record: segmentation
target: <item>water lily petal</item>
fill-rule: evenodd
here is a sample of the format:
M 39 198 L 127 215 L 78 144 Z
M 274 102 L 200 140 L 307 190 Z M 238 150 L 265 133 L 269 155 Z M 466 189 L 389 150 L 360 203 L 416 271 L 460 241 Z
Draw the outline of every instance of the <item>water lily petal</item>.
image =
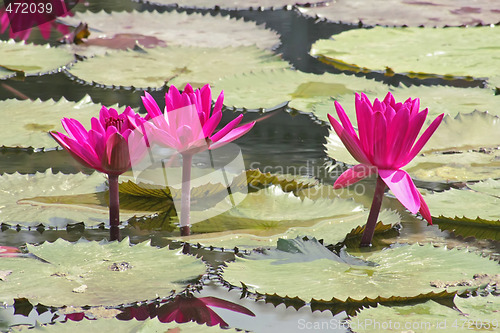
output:
M 214 297 L 204 297 L 198 299 L 200 300 L 208 306 L 212 306 L 230 310 L 236 312 L 252 316 L 256 316 L 253 312 L 246 308 L 238 304 L 222 299 L 221 299 Z
M 145 92 L 145 96 L 141 96 L 141 98 L 147 112 L 152 119 L 156 117 L 163 117 L 163 115 L 159 107 L 153 97 L 147 92 Z
M 428 111 L 429 110 L 425 109 L 423 111 L 412 117 L 410 114 L 410 117 L 408 129 L 406 135 L 404 139 L 401 143 L 401 149 L 399 155 L 395 155 L 395 161 L 400 162 L 393 167 L 395 168 L 399 168 L 407 164 L 407 158 L 412 146 L 413 146 L 418 135 L 425 121 Z
M 218 141 L 225 136 L 237 126 L 241 121 L 243 117 L 242 113 L 239 116 L 234 119 L 216 133 L 210 138 L 213 142 L 217 142 Z
M 108 173 L 113 174 L 120 174 L 124 172 L 130 168 L 130 158 L 127 141 L 124 138 L 120 133 L 114 132 L 108 138 L 106 142 L 106 163 L 105 167 Z
M 389 164 L 393 166 L 399 162 L 396 159 L 397 156 L 401 156 L 401 152 L 404 146 L 404 139 L 407 134 L 409 123 L 410 112 L 408 108 L 401 108 L 396 114 L 393 119 L 388 129 L 387 136 L 387 157 Z
M 437 117 L 425 131 L 419 139 L 415 144 L 408 155 L 405 162 L 405 165 L 411 161 L 420 151 L 427 142 L 438 127 L 440 124 L 444 116 L 444 114 L 442 114 Z
M 339 189 L 348 186 L 368 177 L 372 174 L 377 172 L 377 168 L 375 167 L 363 164 L 358 164 L 343 172 L 335 182 L 333 186 L 334 189 Z
M 338 116 L 344 129 L 350 133 L 352 137 L 358 137 L 358 136 L 355 131 L 350 120 L 347 116 L 344 110 L 340 104 L 336 100 L 334 103 L 337 113 Z
M 360 95 L 356 94 L 355 106 L 356 110 L 356 115 L 358 123 L 358 127 L 359 139 L 361 144 L 361 148 L 369 159 L 373 156 L 373 146 L 371 141 L 373 137 L 373 110 L 370 102 L 367 96 L 363 93 Z
M 214 149 L 219 148 L 226 144 L 235 140 L 242 136 L 248 132 L 252 129 L 256 122 L 254 121 L 247 124 L 245 124 L 231 131 L 226 135 L 218 140 L 217 141 L 213 140 L 214 144 L 210 145 L 210 149 Z
M 373 160 L 374 164 L 380 167 L 389 167 L 388 163 L 387 144 L 387 131 L 386 118 L 382 112 L 375 112 L 374 115 L 373 150 Z
M 222 90 L 218 97 L 213 109 L 212 114 L 212 115 L 217 113 L 221 112 L 221 111 L 223 104 L 224 97 L 224 93 Z
M 93 117 L 91 119 L 91 129 L 99 133 L 104 134 L 105 132 L 105 131 L 104 127 L 103 127 L 101 122 L 97 118 Z
M 76 140 L 80 142 L 85 141 L 87 141 L 88 137 L 88 135 L 87 131 L 80 122 L 74 119 L 68 118 L 63 118 L 61 121 L 64 129 L 65 129 L 69 136 Z
M 203 126 L 203 130 L 205 137 L 210 137 L 220 122 L 220 121 L 222 117 L 222 112 L 218 112 L 213 114 Z
M 432 225 L 432 219 L 429 208 L 428 207 L 420 192 L 419 191 L 420 202 L 421 206 L 419 211 L 423 218 L 428 221 L 428 223 Z
M 378 171 L 379 175 L 383 180 L 396 197 L 410 212 L 414 214 L 419 211 L 421 206 L 420 201 L 420 194 L 414 184 L 411 178 L 407 172 L 403 170 L 387 170 L 379 169 Z
M 50 132 L 51 136 L 64 148 L 71 154 L 73 158 L 83 165 L 87 167 L 102 171 L 101 166 L 100 160 L 94 151 L 92 147 L 89 146 L 87 142 L 85 142 L 86 146 L 84 148 L 78 141 L 63 134 L 62 133 Z
M 350 135 L 348 131 L 345 130 L 337 120 L 328 114 L 328 117 L 332 126 L 337 134 L 344 144 L 346 148 L 355 159 L 359 162 L 365 164 L 370 165 L 372 164 L 363 150 L 360 143 L 358 138 Z

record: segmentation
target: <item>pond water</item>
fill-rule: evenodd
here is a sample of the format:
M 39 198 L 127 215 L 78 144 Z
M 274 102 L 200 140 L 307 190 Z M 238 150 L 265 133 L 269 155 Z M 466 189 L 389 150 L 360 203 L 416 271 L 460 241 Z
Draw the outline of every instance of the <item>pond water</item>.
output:
M 266 172 L 312 177 L 329 187 L 347 166 L 340 164 L 331 172 L 324 166 L 334 160 L 326 155 L 324 146 L 330 126 L 311 114 L 280 105 L 269 110 L 226 110 L 222 122 L 227 123 L 238 113 L 244 113 L 244 122 L 256 120 L 255 128 L 236 142 L 242 151 L 246 169 L 257 169 Z M 229 289 L 213 271 L 225 262 L 235 260 L 235 253 L 231 246 L 223 251 L 217 245 L 212 248 L 191 246 L 191 250 L 212 265 L 212 275 L 205 279 L 205 286 L 194 293 L 196 297 L 215 297 L 239 304 L 253 312 L 255 318 L 226 309 L 212 308 L 232 327 L 253 332 L 300 332 L 313 330 L 319 332 L 351 332 L 342 325 L 350 310 L 328 304 L 326 311 L 314 311 L 314 305 L 278 301 L 238 288 Z M 500 259 L 500 241 L 498 226 L 468 226 L 461 230 L 445 223 L 429 226 L 423 220 L 408 213 L 391 194 L 385 196 L 382 209 L 396 209 L 401 215 L 401 225 L 375 237 L 373 247 L 366 249 L 357 248 L 358 237 L 352 242 L 338 244 L 336 250 L 345 245 L 352 254 L 364 256 L 397 243 L 430 243 L 451 248 L 470 248 Z M 227 14 L 232 17 L 262 23 L 279 33 L 281 44 L 275 51 L 300 71 L 318 74 L 343 72 L 320 62 L 309 54 L 310 47 L 315 41 L 359 27 L 355 25 L 325 22 L 301 15 L 296 10 L 268 10 L 212 11 L 206 15 Z M 136 111 L 144 112 L 140 98 L 144 92 L 124 89 L 106 89 L 76 82 L 63 73 L 27 77 L 23 80 L 7 79 L 0 81 L 0 101 L 24 95 L 33 100 L 38 98 L 42 100 L 65 98 L 70 101 L 78 101 L 88 94 L 96 104 L 111 105 L 116 104 L 132 106 Z M 42 173 L 49 169 L 66 174 L 81 172 L 91 174 L 92 170 L 81 166 L 64 150 L 52 150 L 35 152 L 30 149 L 5 148 L 0 148 L 0 175 L 17 173 L 26 174 Z M 25 248 L 27 244 L 39 244 L 63 239 L 72 242 L 82 239 L 100 241 L 108 239 L 110 231 L 103 226 L 87 227 L 82 223 L 59 229 L 40 226 L 29 227 L 4 224 L 0 228 L 0 245 Z M 8 331 L 12 326 L 75 320 L 66 316 L 61 309 L 47 304 L 31 304 L 25 300 L 0 308 L 0 331 Z M 176 223 L 174 211 L 161 217 L 162 222 L 146 223 L 131 219 L 121 230 L 122 238 L 129 237 L 132 245 L 150 240 L 153 246 L 180 249 L 183 244 L 175 240 L 179 233 L 171 227 Z M 485 87 L 485 81 L 445 80 L 438 78 L 419 80 L 402 75 L 386 76 L 380 73 L 368 73 L 361 76 L 395 86 L 400 83 L 422 85 L 443 85 L 461 87 Z M 102 9 L 114 12 L 125 10 L 154 11 L 162 12 L 166 10 L 152 5 L 129 1 L 112 0 L 103 2 L 91 1 L 76 6 L 77 11 L 90 10 L 96 12 Z M 374 190 L 374 178 L 362 182 L 364 191 L 353 198 L 366 207 L 370 206 Z M 419 187 L 429 190 L 441 191 L 456 187 L 461 182 L 449 183 L 426 181 L 415 181 Z M 167 88 L 151 91 L 157 101 L 161 101 Z M 34 36 L 31 41 L 38 43 L 46 42 L 43 38 Z M 128 304 L 119 308 L 125 313 L 125 308 L 142 304 Z M 155 302 L 161 305 L 161 300 L 136 300 Z M 6 40 L 9 34 L 5 33 L 1 37 Z M 480 237 L 483 229 L 487 237 Z M 0 256 L 0 274 L 2 269 Z

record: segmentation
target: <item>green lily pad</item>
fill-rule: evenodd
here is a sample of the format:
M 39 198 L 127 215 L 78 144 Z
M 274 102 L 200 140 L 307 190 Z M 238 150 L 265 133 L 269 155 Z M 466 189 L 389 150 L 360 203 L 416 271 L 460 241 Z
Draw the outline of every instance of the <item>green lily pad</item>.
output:
M 327 244 L 336 244 L 344 240 L 347 234 L 356 228 L 366 223 L 368 213 L 358 204 L 349 199 L 342 199 L 338 197 L 333 199 L 321 198 L 313 200 L 306 197 L 301 199 L 290 193 L 285 193 L 278 187 L 272 186 L 254 193 L 250 193 L 235 207 L 211 218 L 193 225 L 191 230 L 195 233 L 203 233 L 177 239 L 184 241 L 227 248 L 252 249 L 256 247 L 265 247 L 274 246 L 279 238 L 292 239 L 300 236 L 315 237 L 322 240 Z M 383 224 L 393 226 L 400 222 L 399 214 L 393 211 L 383 210 L 378 218 Z M 203 214 L 203 212 L 192 212 L 193 213 Z M 220 206 L 226 208 L 228 204 Z
M 278 69 L 274 70 L 256 71 L 225 77 L 214 84 L 214 91 L 225 90 L 225 105 L 249 109 L 270 108 L 290 100 L 289 106 L 300 111 L 310 112 L 313 105 L 318 102 L 327 99 L 331 96 L 336 97 L 346 94 L 354 95 L 355 91 L 364 91 L 368 93 L 381 94 L 389 88 L 382 83 L 372 80 L 341 74 L 333 74 L 325 73 L 321 75 L 301 72 L 290 69 Z M 322 120 L 327 120 L 325 116 Z
M 64 50 L 46 45 L 40 45 L 26 44 L 23 42 L 16 43 L 13 39 L 8 41 L 0 41 L 0 79 L 3 79 L 18 75 L 23 76 L 29 76 L 45 74 L 58 71 L 65 66 L 74 61 L 74 55 Z
M 459 114 L 454 118 L 446 116 L 441 124 L 417 157 L 412 160 L 405 168 L 413 178 L 425 181 L 442 182 L 454 182 L 480 180 L 500 177 L 500 133 L 500 118 L 485 112 L 476 111 L 468 114 Z M 334 131 L 330 131 L 330 134 L 325 145 L 327 155 L 336 160 L 349 164 L 358 164 L 345 148 L 343 144 Z
M 437 280 L 449 281 L 453 280 L 470 279 L 475 274 L 498 274 L 500 270 L 498 263 L 466 250 L 440 248 L 436 248 L 431 244 L 425 245 L 400 245 L 384 250 L 365 255 L 363 259 L 375 263 L 377 266 L 353 266 L 327 259 L 321 259 L 309 262 L 277 264 L 276 260 L 256 258 L 251 255 L 245 258 L 236 258 L 236 262 L 228 263 L 223 273 L 223 278 L 232 285 L 245 284 L 249 291 L 265 294 L 276 294 L 281 296 L 298 297 L 305 301 L 313 300 L 328 300 L 332 299 L 345 300 L 349 297 L 355 299 L 398 296 L 411 297 L 430 292 L 465 290 L 472 287 L 463 286 L 451 287 L 433 287 L 430 282 Z
M 92 82 L 109 86 L 132 86 L 136 88 L 161 88 L 164 84 L 173 85 L 182 88 L 189 82 L 195 88 L 200 87 L 208 83 L 213 84 L 223 76 L 258 69 L 289 67 L 289 64 L 276 55 L 268 51 L 261 50 L 254 46 L 229 47 L 223 48 L 171 46 L 173 47 L 147 49 L 140 51 L 127 50 L 110 52 L 105 55 L 97 56 L 75 64 L 68 72 L 78 79 L 87 82 Z M 210 62 L 210 66 L 205 65 Z
M 367 25 L 412 26 L 440 26 L 481 25 L 497 24 L 500 20 L 500 15 L 495 4 L 487 0 L 481 0 L 472 2 L 451 0 L 410 1 L 400 0 L 351 0 L 347 1 L 337 1 L 329 6 L 313 6 L 299 9 L 304 15 L 323 18 L 329 21 L 356 24 L 360 22 Z
M 28 258 L 2 258 L 2 267 L 13 271 L 8 279 L 0 284 L 0 301 L 12 304 L 14 298 L 24 297 L 35 303 L 39 303 L 49 306 L 61 306 L 65 305 L 80 306 L 117 305 L 142 300 L 154 299 L 159 296 L 168 296 L 173 291 L 180 292 L 190 283 L 206 272 L 206 267 L 201 260 L 164 248 L 160 249 L 152 247 L 148 241 L 131 247 L 128 238 L 120 242 L 100 243 L 82 240 L 72 243 L 59 239 L 53 243 L 45 243 L 38 246 L 28 245 L 29 252 L 49 262 L 48 263 Z
M 303 5 L 311 5 L 324 3 L 324 0 L 299 1 L 289 0 L 253 0 L 247 1 L 243 0 L 233 0 L 228 3 L 228 1 L 214 0 L 184 0 L 180 1 L 170 0 L 138 0 L 141 2 L 169 7 L 200 8 L 206 9 L 221 8 L 230 10 L 263 9 L 280 9 L 285 7 L 294 5 L 298 6 Z
M 485 78 L 498 75 L 497 69 L 500 65 L 500 60 L 494 56 L 499 51 L 497 46 L 500 42 L 499 27 L 482 26 L 465 28 L 451 27 L 443 29 L 427 28 L 394 28 L 376 27 L 372 29 L 356 29 L 343 32 L 327 40 L 320 40 L 313 44 L 310 53 L 324 62 L 339 68 L 365 72 L 376 71 L 387 71 L 387 73 L 398 73 L 414 77 L 432 77 L 455 78 L 459 77 L 472 78 Z
M 382 327 L 384 332 L 401 332 L 407 330 L 411 330 L 415 332 L 443 332 L 448 331 L 459 332 L 482 331 L 494 331 L 500 327 L 500 318 L 498 310 L 500 307 L 500 297 L 491 295 L 484 297 L 473 297 L 463 298 L 456 296 L 454 302 L 458 309 L 453 309 L 431 300 L 421 304 L 404 306 L 396 306 L 390 307 L 381 305 L 365 309 L 355 316 L 350 318 L 347 323 L 352 330 L 357 333 L 366 332 L 380 332 Z
M 293 192 L 312 187 L 317 185 L 318 181 L 314 178 L 302 176 L 297 176 L 289 174 L 276 174 L 268 172 L 264 173 L 257 169 L 250 169 L 239 175 L 234 177 L 230 188 L 240 188 L 244 185 L 256 189 L 269 185 L 279 185 L 284 192 Z M 136 184 L 132 180 L 124 181 L 122 176 L 122 181 L 119 185 L 119 192 L 135 196 L 178 199 L 182 196 L 180 188 L 141 183 Z M 222 192 L 227 192 L 227 188 L 220 183 L 217 184 L 209 183 L 194 187 L 194 185 L 191 190 L 191 199 L 199 199 Z M 192 178 L 197 179 L 197 171 L 202 171 L 192 167 Z M 205 174 L 200 172 L 200 175 Z
M 132 49 L 138 44 L 146 48 L 170 46 L 174 47 L 185 46 L 208 48 L 221 48 L 247 46 L 256 46 L 262 49 L 272 50 L 280 44 L 279 37 L 277 33 L 255 23 L 219 15 L 204 15 L 197 13 L 188 13 L 175 11 L 162 13 L 145 11 L 141 12 L 135 11 L 128 12 L 114 12 L 108 13 L 104 11 L 96 13 L 89 11 L 62 18 L 62 22 L 69 25 L 77 26 L 82 22 L 88 24 L 90 33 L 84 44 L 71 48 L 77 53 L 88 55 L 96 52 L 101 53 L 96 47 L 104 49 Z
M 41 148 L 52 149 L 59 147 L 56 141 L 49 135 L 48 131 L 57 131 L 65 133 L 61 123 L 61 118 L 66 117 L 77 119 L 85 128 L 90 128 L 90 119 L 99 115 L 100 105 L 92 103 L 91 97 L 87 95 L 78 102 L 71 102 L 62 97 L 59 101 L 47 100 L 49 101 L 34 100 L 36 101 L 8 99 L 10 100 L 0 101 L 0 112 L 3 118 L 8 120 L 0 123 L 0 146 L 24 148 L 35 148 L 35 151 Z M 111 107 L 118 108 L 115 105 Z
M 22 175 L 17 173 L 0 175 L 0 223 L 30 227 L 41 225 L 48 227 L 64 228 L 69 224 L 84 222 L 86 226 L 96 226 L 102 224 L 109 224 L 109 214 L 106 199 L 103 194 L 106 189 L 106 176 L 97 172 L 90 175 L 80 173 L 67 175 L 60 173 L 53 174 L 50 168 L 44 173 Z M 137 214 L 137 211 L 128 211 L 122 208 L 120 216 L 123 221 Z M 102 192 L 102 197 L 97 196 Z
M 455 117 L 459 114 L 466 114 L 476 111 L 486 111 L 490 114 L 500 116 L 500 96 L 496 95 L 493 90 L 481 88 L 460 88 L 445 86 L 413 86 L 407 87 L 402 84 L 397 87 L 390 87 L 382 93 L 376 94 L 369 92 L 365 93 L 372 102 L 376 98 L 382 100 L 389 90 L 397 101 L 403 102 L 409 98 L 419 98 L 421 109 L 428 108 L 428 112 L 427 123 L 430 124 L 433 119 L 442 113 Z M 328 99 L 320 102 L 313 106 L 313 113 L 320 119 L 327 121 L 327 113 L 337 118 L 335 107 L 332 99 Z M 342 106 L 347 115 L 349 116 L 354 126 L 357 122 L 355 110 L 355 101 L 354 94 L 346 94 L 335 98 Z
M 442 192 L 422 194 L 433 216 L 449 219 L 457 219 L 459 224 L 465 222 L 500 227 L 500 212 L 499 208 L 500 200 L 500 180 L 489 180 L 475 184 L 471 184 L 465 189 L 452 189 Z

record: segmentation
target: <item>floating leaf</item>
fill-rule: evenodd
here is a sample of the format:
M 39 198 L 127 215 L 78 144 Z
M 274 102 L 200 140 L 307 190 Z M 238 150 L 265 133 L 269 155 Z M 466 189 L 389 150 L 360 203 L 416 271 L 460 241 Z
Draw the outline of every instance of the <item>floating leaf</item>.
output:
M 81 321 L 70 321 L 63 323 L 59 323 L 43 325 L 37 323 L 35 327 L 28 330 L 26 327 L 15 327 L 11 328 L 12 332 L 40 332 L 55 333 L 59 332 L 64 333 L 68 332 L 77 333 L 88 333 L 89 331 L 108 332 L 120 331 L 121 332 L 154 332 L 177 333 L 201 333 L 222 332 L 233 333 L 238 332 L 234 329 L 221 329 L 219 325 L 210 327 L 206 325 L 201 325 L 194 322 L 179 324 L 175 322 L 165 323 L 160 322 L 157 318 L 152 319 L 148 319 L 142 321 L 136 320 L 123 321 L 116 319 L 83 320 Z
M 8 280 L 0 283 L 0 301 L 12 304 L 14 298 L 24 297 L 35 303 L 41 303 L 48 306 L 60 306 L 64 305 L 83 306 L 87 305 L 94 306 L 104 305 L 109 306 L 142 300 L 153 299 L 159 296 L 168 296 L 173 291 L 179 292 L 205 272 L 206 266 L 198 259 L 164 248 L 160 249 L 153 247 L 147 242 L 132 246 L 128 239 L 118 242 L 100 243 L 81 240 L 75 244 L 59 239 L 53 243 L 47 243 L 37 246 L 28 245 L 28 251 L 50 263 L 27 259 L 2 258 L 2 268 L 11 270 Z M 114 269 L 119 266 L 124 269 Z
M 494 24 L 500 22 L 500 14 L 496 5 L 488 0 L 481 0 L 472 2 L 452 0 L 411 1 L 405 0 L 350 0 L 348 1 L 337 1 L 329 6 L 314 6 L 300 9 L 301 12 L 309 16 L 318 16 L 329 21 L 356 24 L 360 22 L 367 25 L 412 26 L 437 26 L 482 25 Z M 387 15 L 390 11 L 391 15 Z
M 273 186 L 254 193 L 250 193 L 239 205 L 228 211 L 223 212 L 219 215 L 193 225 L 191 230 L 195 233 L 205 233 L 201 235 L 193 235 L 179 239 L 193 243 L 230 248 L 249 249 L 249 248 L 274 246 L 279 238 L 292 239 L 298 236 L 306 236 L 324 240 L 325 244 L 336 244 L 344 240 L 345 236 L 353 229 L 366 223 L 368 213 L 363 211 L 362 207 L 350 200 L 338 198 L 334 199 L 323 198 L 312 200 L 306 197 L 302 200 L 291 193 L 285 193 L 278 187 Z M 382 211 L 378 220 L 387 225 L 394 225 L 400 222 L 399 215 L 393 211 Z
M 500 60 L 494 56 L 498 50 L 497 46 L 500 42 L 500 35 L 497 27 L 486 26 L 465 28 L 451 27 L 443 29 L 429 28 L 392 28 L 376 27 L 372 29 L 356 29 L 343 32 L 327 40 L 320 40 L 312 45 L 311 54 L 331 65 L 344 69 L 350 66 L 352 71 L 385 71 L 407 75 L 411 77 L 435 77 L 454 78 L 459 77 L 472 78 L 485 78 L 499 74 L 496 69 L 500 67 Z
M 449 219 L 457 219 L 458 223 L 467 223 L 500 227 L 499 204 L 500 206 L 500 180 L 491 180 L 469 185 L 468 189 L 455 189 L 453 188 L 443 192 L 429 193 L 423 195 L 433 216 Z
M 368 98 L 373 101 L 376 98 L 382 100 L 389 90 L 396 99 L 394 100 L 403 102 L 409 98 L 419 98 L 421 108 L 428 108 L 428 114 L 427 123 L 430 123 L 434 118 L 443 113 L 455 117 L 459 114 L 466 114 L 476 111 L 487 111 L 492 115 L 500 116 L 500 96 L 496 95 L 493 90 L 481 88 L 460 88 L 445 86 L 413 86 L 407 87 L 402 84 L 398 87 L 390 87 L 384 92 L 377 94 L 366 92 Z M 333 100 L 329 99 L 313 105 L 313 112 L 317 117 L 326 121 L 328 112 L 338 120 Z M 354 94 L 346 94 L 335 98 L 342 106 L 344 110 L 355 126 L 357 123 L 355 111 L 355 98 Z
M 459 114 L 454 118 L 447 116 L 417 157 L 412 160 L 405 168 L 413 178 L 426 181 L 445 182 L 453 182 L 479 180 L 500 177 L 500 118 L 487 113 L 476 111 L 468 114 Z M 358 164 L 350 155 L 339 138 L 333 130 L 330 134 L 325 144 L 327 155 L 336 160 L 351 164 Z
M 200 87 L 208 83 L 213 84 L 223 76 L 258 69 L 289 67 L 289 64 L 273 53 L 261 50 L 254 46 L 230 47 L 223 48 L 193 47 L 174 46 L 176 47 L 157 48 L 135 51 L 131 50 L 110 52 L 105 55 L 97 56 L 75 64 L 68 72 L 79 80 L 112 86 L 129 86 L 146 88 L 151 87 L 160 88 L 166 83 L 175 85 L 181 89 L 187 83 L 191 83 L 195 88 Z M 205 65 L 210 62 L 210 66 Z
M 381 305 L 365 309 L 355 316 L 350 318 L 347 324 L 354 332 L 380 332 L 380 327 L 384 327 L 383 331 L 390 332 L 400 332 L 407 329 L 412 329 L 416 332 L 431 332 L 448 331 L 459 332 L 482 331 L 490 331 L 498 329 L 500 326 L 498 310 L 500 307 L 500 297 L 491 295 L 485 297 L 478 296 L 474 297 L 463 298 L 456 296 L 454 302 L 458 308 L 458 310 L 438 303 L 431 300 L 424 303 L 408 306 L 394 306 L 390 307 Z
M 341 74 L 331 74 L 325 73 L 321 75 L 301 72 L 290 69 L 278 69 L 274 70 L 260 71 L 254 70 L 253 72 L 240 74 L 233 76 L 228 76 L 215 83 L 214 90 L 218 91 L 225 90 L 225 105 L 252 109 L 265 108 L 271 108 L 286 101 L 290 101 L 289 106 L 300 111 L 310 112 L 313 105 L 318 102 L 327 99 L 331 96 L 336 97 L 346 94 L 353 95 L 357 91 L 363 91 L 376 94 L 382 94 L 389 87 L 377 81 Z M 326 116 L 321 119 L 326 121 Z
M 40 75 L 57 71 L 63 67 L 74 61 L 74 57 L 71 53 L 64 50 L 46 45 L 40 45 L 26 44 L 23 42 L 16 43 L 13 39 L 8 41 L 0 41 L 0 80 L 17 75 L 24 76 Z
M 242 174 L 234 177 L 230 188 L 239 188 L 243 185 L 247 185 L 254 189 L 264 186 L 271 185 L 279 185 L 283 191 L 288 192 L 296 191 L 315 186 L 318 182 L 315 178 L 285 174 L 287 175 L 269 173 L 271 172 L 263 173 L 257 169 L 251 169 Z M 177 199 L 181 197 L 181 188 L 167 187 L 158 185 L 142 183 L 136 184 L 131 180 L 120 183 L 119 188 L 120 192 L 131 195 L 146 197 L 169 198 Z M 212 195 L 216 195 L 222 192 L 227 192 L 227 188 L 220 183 L 216 184 L 209 183 L 199 186 L 192 187 L 191 192 L 191 199 L 200 199 Z M 192 168 L 193 179 L 197 179 L 197 168 Z
M 63 228 L 70 224 L 84 222 L 86 226 L 95 226 L 101 224 L 109 224 L 109 214 L 105 197 L 100 197 L 95 194 L 106 190 L 106 180 L 103 174 L 96 172 L 90 175 L 80 173 L 67 175 L 61 173 L 53 174 L 51 169 L 43 173 L 23 175 L 17 173 L 0 175 L 0 223 L 33 227 L 41 224 L 47 227 Z M 137 213 L 136 211 L 128 212 L 122 208 L 121 213 L 122 220 L 130 218 Z
M 185 0 L 179 1 L 171 0 L 138 0 L 141 2 L 169 7 L 199 8 L 209 9 L 220 8 L 232 10 L 235 9 L 243 10 L 248 9 L 280 9 L 288 6 L 297 5 L 295 6 L 305 5 L 309 6 L 317 4 L 321 4 L 325 2 L 324 0 L 316 0 L 306 1 L 284 0 L 233 0 L 228 3 L 220 0 Z
M 439 248 L 435 248 L 432 244 L 422 245 L 398 245 L 388 249 L 365 255 L 364 259 L 376 264 L 376 266 L 354 266 L 322 258 L 311 262 L 276 264 L 276 259 L 254 260 L 252 255 L 245 258 L 236 258 L 236 262 L 228 263 L 223 273 L 223 278 L 232 285 L 240 285 L 240 281 L 247 286 L 249 291 L 267 294 L 277 294 L 281 296 L 298 297 L 305 301 L 314 300 L 328 300 L 334 298 L 345 301 L 348 297 L 355 299 L 398 296 L 410 297 L 429 292 L 464 290 L 471 288 L 466 286 L 441 288 L 431 286 L 432 280 L 457 280 L 470 278 L 477 273 L 494 275 L 500 273 L 500 267 L 498 263 L 466 250 Z
M 76 26 L 81 22 L 88 24 L 91 33 L 86 43 L 90 46 L 101 46 L 113 48 L 134 48 L 136 41 L 143 46 L 147 47 L 162 46 L 191 46 L 213 48 L 223 48 L 255 45 L 263 49 L 273 49 L 279 45 L 279 36 L 274 32 L 252 22 L 246 22 L 242 19 L 236 19 L 220 15 L 204 15 L 197 13 L 188 14 L 174 11 L 161 13 L 144 11 L 120 12 L 107 13 L 103 11 L 96 13 L 88 11 L 83 13 L 77 13 L 71 17 L 65 17 L 61 19 L 64 24 Z
M 98 117 L 101 106 L 93 103 L 88 95 L 87 95 L 78 102 L 70 102 L 63 98 L 56 102 L 52 100 L 45 101 L 37 100 L 34 101 L 24 100 L 23 101 L 12 99 L 0 101 L 0 112 L 3 118 L 8 120 L 0 123 L 0 146 L 25 148 L 29 147 L 38 149 L 42 148 L 49 149 L 53 149 L 59 146 L 55 140 L 49 135 L 48 131 L 56 131 L 65 132 L 60 121 L 63 117 L 67 117 L 77 119 L 85 128 L 90 128 L 90 121 L 91 117 Z

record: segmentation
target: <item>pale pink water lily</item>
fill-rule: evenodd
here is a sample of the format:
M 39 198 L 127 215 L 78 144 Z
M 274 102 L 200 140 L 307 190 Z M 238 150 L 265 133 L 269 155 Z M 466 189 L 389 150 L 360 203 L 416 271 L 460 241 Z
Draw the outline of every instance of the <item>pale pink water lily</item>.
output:
M 373 174 L 379 174 L 375 196 L 378 190 L 383 192 L 386 184 L 401 203 L 412 213 L 420 212 L 427 221 L 432 224 L 431 214 L 424 200 L 407 172 L 401 169 L 411 161 L 421 150 L 441 123 L 444 113 L 437 117 L 417 140 L 418 135 L 427 117 L 428 109 L 419 111 L 421 100 L 408 98 L 404 103 L 396 103 L 390 91 L 382 102 L 377 99 L 372 104 L 364 93 L 356 94 L 355 106 L 358 125 L 358 134 L 354 129 L 342 106 L 335 100 L 335 106 L 340 122 L 330 115 L 328 117 L 335 131 L 353 157 L 360 163 L 345 171 L 335 182 L 334 188 L 341 188 L 357 182 Z
M 147 137 L 142 135 L 146 132 L 135 128 L 142 128 L 146 120 L 128 107 L 120 114 L 113 108 L 109 109 L 103 106 L 100 111 L 99 118 L 91 118 L 91 130 L 87 130 L 77 119 L 63 118 L 61 122 L 68 135 L 58 132 L 50 132 L 51 136 L 79 162 L 85 166 L 107 174 L 109 182 L 111 239 L 118 239 L 119 211 L 118 182 L 118 176 L 129 169 L 133 163 L 141 158 L 145 153 L 143 140 L 149 145 Z
M 187 84 L 181 94 L 175 86 L 170 86 L 169 90 L 165 97 L 165 110 L 163 114 L 153 97 L 147 91 L 142 99 L 154 128 L 151 132 L 152 139 L 162 145 L 176 149 L 179 153 L 189 153 L 193 154 L 208 149 L 215 149 L 240 137 L 249 131 L 254 126 L 255 121 L 238 127 L 244 115 L 240 115 L 214 134 L 214 132 L 221 120 L 224 95 L 221 91 L 212 109 L 212 95 L 210 86 L 208 84 L 194 91 L 191 85 Z
M 147 118 L 150 119 L 146 125 L 148 136 L 152 141 L 162 146 L 173 148 L 183 156 L 181 209 L 180 218 L 181 235 L 190 235 L 189 223 L 191 163 L 193 155 L 202 151 L 216 149 L 237 139 L 247 133 L 256 123 L 251 122 L 238 127 L 244 115 L 238 116 L 216 132 L 215 131 L 222 118 L 222 110 L 224 95 L 221 91 L 212 109 L 212 92 L 208 84 L 199 89 L 194 90 L 188 83 L 181 94 L 175 86 L 171 86 L 165 96 L 165 109 L 162 113 L 156 102 L 147 91 L 142 99 L 148 114 Z

